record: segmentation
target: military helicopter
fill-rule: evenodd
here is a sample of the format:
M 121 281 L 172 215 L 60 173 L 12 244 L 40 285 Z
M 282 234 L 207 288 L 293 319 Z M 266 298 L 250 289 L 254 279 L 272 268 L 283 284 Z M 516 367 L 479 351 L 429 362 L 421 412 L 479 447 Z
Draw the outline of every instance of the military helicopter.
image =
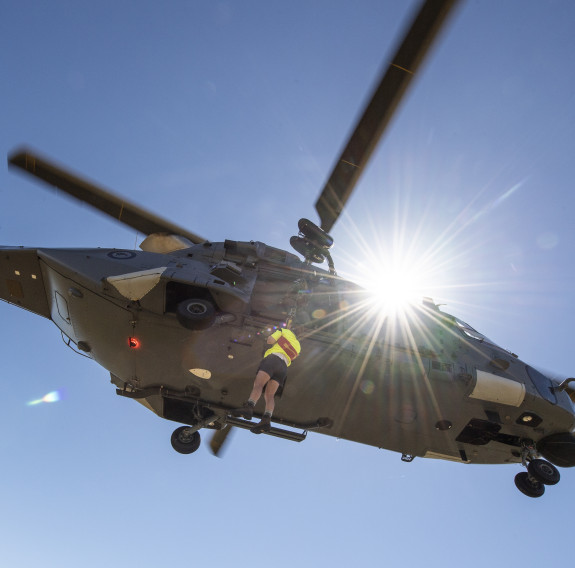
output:
M 338 277 L 330 251 L 334 241 L 329 235 L 401 99 L 457 1 L 425 1 L 375 91 L 316 202 L 320 225 L 303 218 L 290 242 L 300 256 L 259 242 L 210 242 L 84 180 L 31 151 L 22 149 L 9 156 L 9 163 L 147 235 L 139 251 L 116 249 L 52 249 L 0 248 L 0 298 L 54 321 L 71 347 L 107 368 L 118 395 L 136 400 L 161 417 L 183 424 L 174 431 L 170 442 L 176 451 L 189 455 L 199 448 L 201 429 L 213 429 L 212 448 L 218 453 L 231 427 L 252 428 L 253 422 L 231 417 L 228 411 L 240 405 L 251 387 L 265 339 L 274 326 L 292 325 L 302 329 L 302 355 L 289 372 L 289 383 L 274 416 L 272 436 L 300 442 L 312 431 L 396 451 L 406 463 L 420 456 L 469 463 L 523 463 L 528 470 L 517 475 L 514 482 L 525 495 L 537 497 L 560 479 L 557 467 L 575 467 L 574 408 L 575 378 L 556 383 L 459 319 L 444 312 L 429 298 L 402 319 L 380 318 L 369 310 L 369 300 L 362 287 Z

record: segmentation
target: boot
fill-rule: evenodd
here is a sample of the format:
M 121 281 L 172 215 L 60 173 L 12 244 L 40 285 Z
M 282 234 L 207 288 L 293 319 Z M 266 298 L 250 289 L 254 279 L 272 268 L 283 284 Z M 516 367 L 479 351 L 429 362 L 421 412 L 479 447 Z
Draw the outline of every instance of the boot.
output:
M 253 412 L 254 406 L 249 403 L 250 402 L 245 402 L 241 408 L 232 409 L 230 413 L 232 417 L 242 417 L 248 420 L 251 420 L 253 416 Z
M 271 429 L 271 415 L 264 414 L 259 424 L 251 428 L 251 432 L 256 434 L 260 434 L 264 432 L 269 432 Z

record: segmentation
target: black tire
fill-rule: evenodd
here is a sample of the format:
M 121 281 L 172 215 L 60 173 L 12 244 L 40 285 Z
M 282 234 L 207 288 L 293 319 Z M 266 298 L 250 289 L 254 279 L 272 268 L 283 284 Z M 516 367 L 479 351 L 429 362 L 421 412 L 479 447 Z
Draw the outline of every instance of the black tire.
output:
M 524 494 L 529 497 L 536 498 L 540 497 L 544 494 L 545 490 L 545 486 L 541 483 L 537 481 L 531 479 L 527 472 L 520 472 L 515 477 L 515 484 L 518 489 Z
M 210 301 L 202 299 L 189 299 L 183 301 L 178 304 L 176 313 L 179 323 L 184 327 L 191 330 L 203 330 L 208 328 L 214 323 L 216 316 L 215 308 Z
M 528 471 L 530 476 L 545 485 L 556 485 L 560 480 L 560 473 L 554 465 L 543 459 L 533 459 L 528 465 Z
M 188 434 L 189 426 L 183 426 L 175 429 L 171 436 L 171 445 L 178 453 L 185 454 L 190 454 L 194 452 L 199 448 L 201 441 L 200 433 L 197 431 L 192 434 Z

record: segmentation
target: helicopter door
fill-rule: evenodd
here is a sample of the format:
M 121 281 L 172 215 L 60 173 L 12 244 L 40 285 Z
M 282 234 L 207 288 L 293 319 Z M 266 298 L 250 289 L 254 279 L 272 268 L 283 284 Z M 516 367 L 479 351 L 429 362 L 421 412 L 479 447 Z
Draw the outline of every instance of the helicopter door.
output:
M 68 306 L 66 299 L 56 290 L 55 295 L 57 313 L 61 320 L 63 320 L 66 324 L 70 325 L 71 323 Z
M 61 331 L 69 338 L 76 342 L 76 338 L 72 320 L 70 314 L 67 300 L 62 293 L 57 290 L 54 290 L 54 300 L 52 304 L 51 316 L 52 320 Z

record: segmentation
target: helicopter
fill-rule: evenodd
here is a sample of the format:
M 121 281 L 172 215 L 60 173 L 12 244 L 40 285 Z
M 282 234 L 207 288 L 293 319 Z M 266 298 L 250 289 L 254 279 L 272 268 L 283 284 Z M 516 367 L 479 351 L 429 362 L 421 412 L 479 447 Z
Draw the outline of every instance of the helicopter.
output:
M 172 436 L 172 446 L 181 453 L 192 453 L 200 446 L 200 429 L 214 429 L 219 444 L 232 426 L 250 429 L 251 423 L 230 417 L 228 411 L 241 403 L 253 379 L 262 350 L 262 339 L 277 325 L 291 320 L 303 329 L 303 353 L 293 370 L 269 435 L 302 442 L 309 430 L 399 452 L 405 462 L 418 457 L 434 457 L 467 463 L 523 463 L 529 468 L 515 479 L 520 490 L 534 498 L 559 480 L 557 466 L 574 466 L 572 380 L 557 384 L 428 300 L 405 321 L 383 321 L 365 316 L 367 301 L 361 288 L 338 277 L 330 251 L 333 241 L 329 234 L 428 47 L 456 2 L 425 2 L 356 128 L 316 204 L 320 226 L 304 218 L 290 244 L 305 259 L 257 241 L 212 243 L 106 192 L 25 149 L 10 156 L 9 163 L 90 204 L 149 236 L 137 251 L 119 249 L 63 250 L 2 247 L 1 298 L 52 320 L 76 349 L 107 368 L 120 396 L 137 400 L 161 417 L 183 424 Z M 327 261 L 327 271 L 314 265 Z

